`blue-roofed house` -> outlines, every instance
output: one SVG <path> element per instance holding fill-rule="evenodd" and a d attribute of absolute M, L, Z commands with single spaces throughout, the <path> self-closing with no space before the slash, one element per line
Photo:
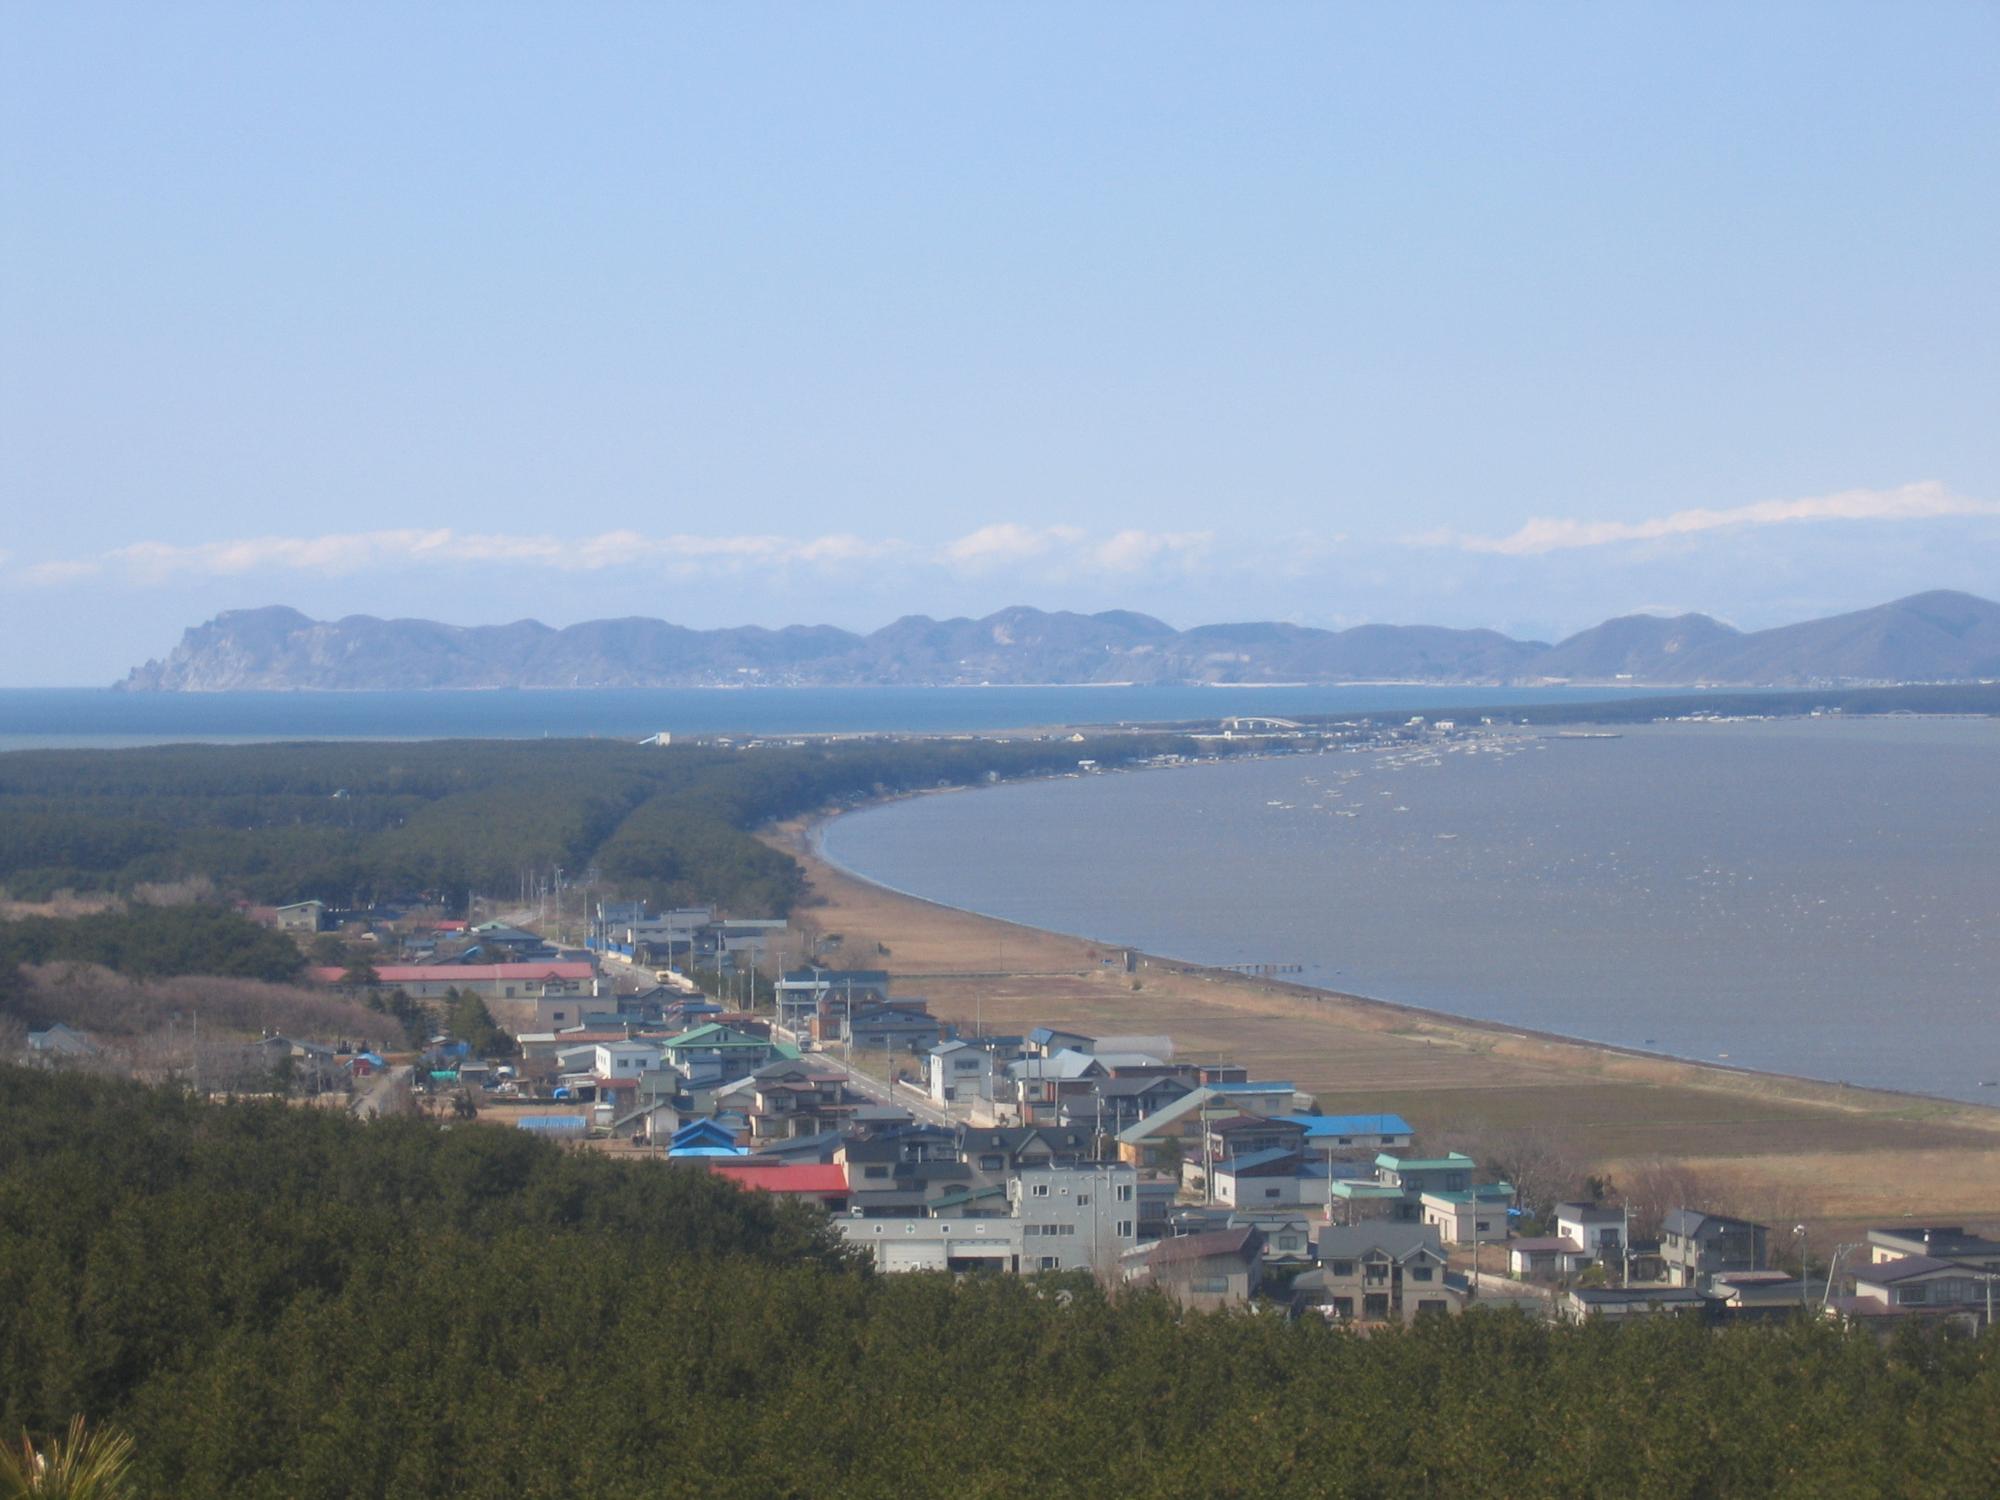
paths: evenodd
<path fill-rule="evenodd" d="M 1414 1132 L 1407 1121 L 1395 1114 L 1349 1115 L 1324 1115 L 1297 1114 L 1284 1117 L 1304 1127 L 1306 1144 L 1322 1154 L 1330 1148 L 1337 1152 L 1349 1148 L 1361 1152 L 1407 1149 L 1413 1144 Z"/>
<path fill-rule="evenodd" d="M 735 1134 L 712 1119 L 703 1118 L 690 1121 L 674 1132 L 668 1150 L 669 1158 L 685 1158 L 738 1157 L 750 1154 L 737 1143 Z"/>

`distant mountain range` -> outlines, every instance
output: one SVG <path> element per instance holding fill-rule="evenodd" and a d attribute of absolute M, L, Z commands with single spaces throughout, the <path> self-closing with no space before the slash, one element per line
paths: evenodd
<path fill-rule="evenodd" d="M 1334 631 L 1277 623 L 1221 624 L 1180 631 L 1146 615 L 1120 611 L 1088 615 L 1014 607 L 977 620 L 909 616 L 864 636 L 827 626 L 695 630 L 642 618 L 594 621 L 558 630 L 532 621 L 472 627 L 358 616 L 318 622 L 284 606 L 232 611 L 189 630 L 169 657 L 135 669 L 120 686 L 135 691 L 427 689 L 1145 683 L 1328 683 L 1382 681 L 1500 684 L 1632 682 L 1641 685 L 1797 686 L 1973 680 L 2000 677 L 2000 604 L 1941 590 L 1844 615 L 1746 634 L 1700 614 L 1619 617 L 1552 645 L 1480 630 L 1374 625 Z"/>

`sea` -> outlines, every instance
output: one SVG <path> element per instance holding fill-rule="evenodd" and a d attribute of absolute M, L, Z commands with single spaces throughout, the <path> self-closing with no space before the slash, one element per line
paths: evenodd
<path fill-rule="evenodd" d="M 1206 965 L 1279 965 L 1296 982 L 1668 1055 L 2000 1105 L 2000 719 L 1828 717 L 1651 725 L 1599 737 L 1507 728 L 1426 744 L 1042 780 L 892 802 L 837 818 L 823 833 L 824 852 L 840 866 L 881 884 L 961 908 Z"/>
<path fill-rule="evenodd" d="M 1633 695 L 1617 688 L 1513 689 L 1392 685 L 1222 687 L 1156 686 L 508 690 L 480 691 L 132 693 L 88 688 L 0 689 L 0 749 L 117 748 L 165 743 L 576 737 L 641 738 L 655 734 L 772 736 L 817 734 L 977 732 L 1064 725 L 1175 722 L 1243 714 L 1284 717 L 1593 700 Z"/>

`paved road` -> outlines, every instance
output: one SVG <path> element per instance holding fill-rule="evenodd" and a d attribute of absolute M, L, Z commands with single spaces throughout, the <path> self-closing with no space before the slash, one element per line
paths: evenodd
<path fill-rule="evenodd" d="M 816 1058 L 822 1058 L 847 1072 L 851 1086 L 858 1092 L 873 1100 L 907 1109 L 920 1121 L 950 1128 L 956 1123 L 951 1115 L 931 1103 L 925 1094 L 908 1086 L 900 1086 L 892 1089 L 881 1080 L 857 1068 L 836 1053 L 830 1051 L 812 1054 Z"/>
<path fill-rule="evenodd" d="M 382 1114 L 399 1112 L 407 1108 L 411 1097 L 410 1084 L 413 1067 L 406 1064 L 393 1067 L 375 1076 L 353 1101 L 351 1107 L 356 1117 L 364 1120 L 375 1118 Z"/>

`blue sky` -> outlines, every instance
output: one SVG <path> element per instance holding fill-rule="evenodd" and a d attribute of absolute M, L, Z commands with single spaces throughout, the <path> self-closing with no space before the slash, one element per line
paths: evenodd
<path fill-rule="evenodd" d="M 2000 595 L 2000 9 L 1990 5 L 1334 6 L 76 5 L 0 11 L 0 591 L 15 625 L 0 641 L 0 683 L 107 681 L 216 610 L 255 604 L 478 621 L 649 613 L 696 625 L 821 621 L 868 628 L 906 612 L 979 613 L 1007 604 L 1147 610 L 1169 620 L 1434 621 L 1551 637 L 1628 610 L 1696 608 L 1756 626 L 1945 585 Z"/>

